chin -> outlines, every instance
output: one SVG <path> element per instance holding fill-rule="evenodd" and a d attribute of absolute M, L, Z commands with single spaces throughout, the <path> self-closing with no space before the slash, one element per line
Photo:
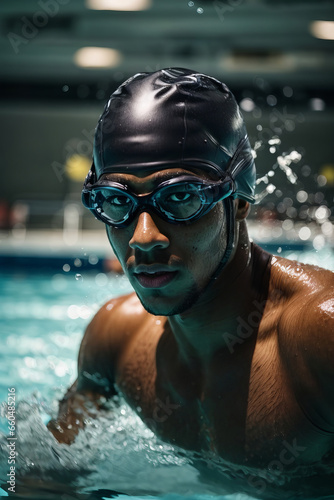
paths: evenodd
<path fill-rule="evenodd" d="M 187 295 L 183 297 L 180 293 L 175 297 L 169 297 L 163 296 L 159 290 L 154 291 L 154 294 L 148 297 L 142 297 L 136 290 L 136 293 L 142 305 L 146 311 L 153 315 L 160 316 L 174 316 L 185 312 L 195 304 L 201 294 L 197 287 L 194 285 Z M 184 298 L 180 302 L 180 296 Z"/>

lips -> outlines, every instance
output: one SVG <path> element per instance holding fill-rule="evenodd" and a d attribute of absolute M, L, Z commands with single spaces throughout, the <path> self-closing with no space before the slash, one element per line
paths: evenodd
<path fill-rule="evenodd" d="M 153 265 L 149 266 L 137 266 L 133 274 L 141 286 L 145 288 L 161 288 L 167 286 L 175 277 L 178 271 L 172 271 L 168 266 Z"/>

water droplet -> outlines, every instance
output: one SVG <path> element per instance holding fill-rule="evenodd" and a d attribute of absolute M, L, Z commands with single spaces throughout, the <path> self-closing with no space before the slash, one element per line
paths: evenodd
<path fill-rule="evenodd" d="M 308 240 L 311 236 L 311 229 L 307 226 L 305 226 L 301 228 L 298 233 L 300 239 L 304 241 Z"/>
<path fill-rule="evenodd" d="M 277 253 L 281 253 L 282 251 L 282 247 L 278 247 L 277 249 Z"/>
<path fill-rule="evenodd" d="M 327 183 L 327 178 L 323 175 L 319 175 L 317 178 L 317 182 L 320 187 L 322 187 L 326 185 Z"/>
<path fill-rule="evenodd" d="M 91 265 L 96 265 L 98 263 L 99 259 L 95 254 L 90 254 L 88 260 Z"/>
<path fill-rule="evenodd" d="M 278 137 L 274 136 L 273 138 L 268 141 L 269 146 L 270 145 L 274 145 L 281 144 L 281 140 Z"/>
<path fill-rule="evenodd" d="M 81 274 L 77 274 L 76 273 L 75 278 L 77 281 L 82 281 L 83 279 L 82 275 Z"/>
<path fill-rule="evenodd" d="M 313 98 L 311 99 L 310 100 L 310 106 L 312 110 L 317 111 L 322 111 L 324 110 L 326 106 L 324 101 L 322 99 L 318 98 Z"/>
<path fill-rule="evenodd" d="M 293 89 L 291 87 L 287 86 L 286 85 L 283 89 L 283 94 L 287 97 L 292 97 L 293 93 Z"/>
<path fill-rule="evenodd" d="M 189 1 L 188 4 L 189 7 L 193 7 L 194 6 L 194 2 L 193 1 Z"/>
<path fill-rule="evenodd" d="M 291 184 L 295 184 L 298 178 L 296 174 L 294 173 L 290 167 L 291 162 L 296 163 L 302 158 L 301 154 L 296 151 L 292 151 L 290 154 L 279 156 L 277 158 L 277 163 L 279 167 L 286 175 Z"/>
<path fill-rule="evenodd" d="M 332 235 L 334 232 L 334 228 L 333 224 L 329 221 L 327 221 L 322 223 L 321 224 L 321 230 L 324 235 L 328 237 L 332 236 Z"/>
<path fill-rule="evenodd" d="M 319 221 L 323 220 L 324 222 L 329 217 L 331 213 L 329 209 L 329 208 L 324 205 L 321 205 L 315 212 L 315 218 Z"/>
<path fill-rule="evenodd" d="M 247 98 L 242 99 L 239 105 L 244 111 L 249 112 L 254 110 L 255 106 L 255 105 L 254 101 L 250 98 L 246 97 Z"/>
<path fill-rule="evenodd" d="M 317 252 L 318 251 L 320 250 L 325 246 L 326 242 L 325 237 L 320 234 L 315 237 L 313 241 L 313 246 Z"/>
<path fill-rule="evenodd" d="M 267 103 L 271 106 L 275 106 L 277 103 L 277 98 L 273 95 L 268 95 L 267 98 Z"/>
<path fill-rule="evenodd" d="M 65 272 L 69 272 L 70 270 L 70 265 L 68 264 L 64 264 L 63 267 L 63 271 Z"/>
<path fill-rule="evenodd" d="M 282 228 L 286 231 L 291 231 L 293 229 L 294 225 L 293 221 L 288 219 L 284 220 L 282 224 Z"/>
<path fill-rule="evenodd" d="M 198 8 L 197 11 L 198 14 L 203 14 L 204 11 L 203 8 Z"/>
<path fill-rule="evenodd" d="M 301 190 L 297 192 L 296 197 L 298 202 L 302 203 L 306 202 L 308 197 L 308 193 L 306 191 L 302 190 Z"/>

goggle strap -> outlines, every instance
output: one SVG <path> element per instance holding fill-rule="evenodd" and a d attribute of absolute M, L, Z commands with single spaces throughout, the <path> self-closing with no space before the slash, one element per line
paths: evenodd
<path fill-rule="evenodd" d="M 96 173 L 95 168 L 94 161 L 86 177 L 84 182 L 83 189 L 86 189 L 94 185 L 97 181 Z"/>
<path fill-rule="evenodd" d="M 210 283 L 216 279 L 222 270 L 228 262 L 231 256 L 232 252 L 234 248 L 235 226 L 234 213 L 234 203 L 232 197 L 228 197 L 223 200 L 226 217 L 226 226 L 227 239 L 225 252 L 221 261 L 211 277 L 207 286 L 208 287 Z"/>

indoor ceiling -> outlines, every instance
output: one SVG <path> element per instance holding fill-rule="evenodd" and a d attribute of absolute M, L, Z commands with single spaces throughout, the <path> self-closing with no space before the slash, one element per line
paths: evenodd
<path fill-rule="evenodd" d="M 144 11 L 93 10 L 85 0 L 1 0 L 0 9 L 1 36 L 0 41 L 0 54 L 2 99 L 22 97 L 54 98 L 68 96 L 81 99 L 104 98 L 107 91 L 134 73 L 171 66 L 191 68 L 220 78 L 236 89 L 248 88 L 263 91 L 265 86 L 272 88 L 293 88 L 295 95 L 331 98 L 334 72 L 334 40 L 316 38 L 313 33 L 316 28 L 313 21 L 334 21 L 334 1 L 260 0 L 141 0 Z M 86 47 L 98 47 L 114 49 L 108 53 L 110 67 L 90 68 L 78 66 L 75 60 L 78 50 Z M 123 0 L 123 4 L 124 9 L 130 0 Z"/>

